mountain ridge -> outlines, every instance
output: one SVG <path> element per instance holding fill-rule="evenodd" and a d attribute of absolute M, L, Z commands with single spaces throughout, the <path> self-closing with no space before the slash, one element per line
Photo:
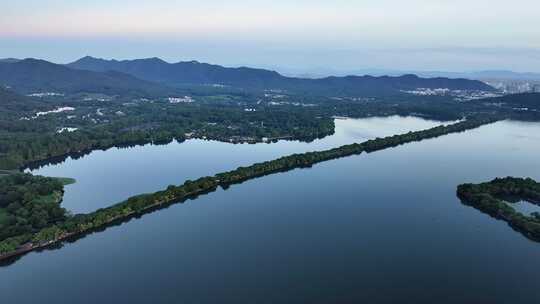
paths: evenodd
<path fill-rule="evenodd" d="M 20 61 L 21 61 L 21 59 L 13 58 L 2 58 L 1 60 L 0 58 L 0 63 L 14 63 Z"/>
<path fill-rule="evenodd" d="M 247 89 L 264 90 L 270 90 L 277 89 L 300 93 L 362 95 L 367 96 L 397 94 L 401 91 L 419 88 L 446 88 L 460 90 L 494 91 L 492 87 L 480 81 L 461 78 L 455 79 L 441 77 L 433 78 L 422 78 L 415 75 L 389 76 L 357 76 L 353 75 L 342 77 L 333 76 L 315 79 L 310 79 L 284 76 L 275 71 L 245 67 L 230 68 L 212 64 L 189 61 L 170 63 L 156 57 L 130 60 L 108 60 L 87 56 L 66 65 L 72 68 L 100 72 L 112 70 L 132 75 L 144 80 L 162 83 L 171 86 L 177 86 L 182 84 L 199 85 L 218 84 Z"/>
<path fill-rule="evenodd" d="M 75 70 L 64 65 L 61 65 L 38 59 L 29 58 L 8 63 L 4 62 L 0 62 L 0 85 L 9 86 L 14 90 L 23 94 L 47 91 L 52 92 L 71 93 L 88 92 L 86 93 L 131 94 L 141 95 L 150 94 L 162 94 L 173 90 L 162 85 L 139 79 L 131 75 L 117 71 L 98 72 L 92 71 Z"/>

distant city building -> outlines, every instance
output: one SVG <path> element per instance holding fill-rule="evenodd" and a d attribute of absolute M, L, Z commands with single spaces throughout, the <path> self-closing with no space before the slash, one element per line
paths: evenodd
<path fill-rule="evenodd" d="M 485 82 L 491 86 L 495 88 L 505 94 L 527 93 L 530 92 L 540 92 L 540 81 L 528 80 L 514 80 L 516 79 L 508 80 L 502 80 L 498 79 L 496 80 L 486 80 Z"/>
<path fill-rule="evenodd" d="M 63 96 L 65 95 L 61 93 L 51 92 L 41 92 L 39 93 L 35 93 L 29 94 L 26 96 L 32 97 L 36 97 L 40 98 L 47 97 L 58 97 Z"/>
<path fill-rule="evenodd" d="M 168 98 L 168 102 L 173 104 L 178 103 L 193 103 L 194 101 L 195 100 L 191 97 L 189 96 L 185 96 L 183 97 L 170 97 Z"/>
<path fill-rule="evenodd" d="M 480 91 L 454 90 L 446 88 L 437 88 L 433 89 L 429 88 L 417 88 L 413 90 L 405 90 L 401 92 L 421 96 L 451 96 L 454 100 L 459 101 L 468 101 L 486 98 L 498 97 L 503 94 L 490 92 Z"/>

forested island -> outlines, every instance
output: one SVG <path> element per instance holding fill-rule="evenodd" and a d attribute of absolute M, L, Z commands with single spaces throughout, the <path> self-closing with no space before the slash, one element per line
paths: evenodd
<path fill-rule="evenodd" d="M 512 207 L 512 203 L 520 200 L 524 200 L 534 204 L 540 205 L 540 184 L 534 180 L 529 178 L 523 178 L 507 177 L 505 178 L 497 178 L 489 182 L 477 184 L 463 184 L 458 186 L 457 190 L 457 194 L 464 204 L 474 207 L 476 209 L 493 217 L 507 222 L 512 228 L 521 233 L 528 238 L 535 241 L 540 241 L 540 213 L 534 212 L 530 215 L 525 215 L 517 211 Z"/>
<path fill-rule="evenodd" d="M 438 126 L 430 129 L 370 140 L 323 151 L 296 154 L 218 174 L 200 178 L 194 181 L 189 180 L 178 186 L 171 185 L 165 190 L 153 193 L 134 196 L 121 203 L 86 214 L 71 215 L 61 209 L 54 209 L 60 211 L 48 220 L 46 227 L 40 229 L 39 223 L 20 230 L 22 234 L 11 233 L 0 239 L 0 259 L 4 259 L 39 248 L 45 247 L 70 237 L 87 233 L 104 228 L 114 223 L 132 218 L 173 203 L 182 202 L 202 194 L 214 191 L 219 187 L 225 188 L 255 178 L 279 172 L 283 172 L 299 168 L 306 168 L 318 163 L 347 156 L 373 152 L 413 142 L 439 137 L 447 134 L 461 132 L 494 122 L 499 119 L 492 116 L 470 118 L 453 124 Z M 7 193 L 17 185 L 24 184 L 29 181 L 30 185 L 37 183 L 36 188 L 51 193 L 62 190 L 59 185 L 46 178 L 37 178 L 33 181 L 31 176 L 18 174 L 9 177 L 3 190 L 2 194 Z M 49 183 L 53 183 L 51 187 L 45 188 Z M 25 205 L 28 200 L 23 200 Z M 12 208 L 16 211 L 20 208 Z"/>

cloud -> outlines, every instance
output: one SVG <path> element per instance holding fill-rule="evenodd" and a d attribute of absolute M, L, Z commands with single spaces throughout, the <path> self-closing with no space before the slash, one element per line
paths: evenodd
<path fill-rule="evenodd" d="M 224 50 L 242 47 L 247 58 L 263 57 L 267 54 L 303 54 L 298 59 L 308 58 L 329 60 L 332 56 L 340 56 L 342 51 L 351 50 L 350 54 L 377 56 L 371 62 L 378 62 L 378 58 L 412 60 L 411 64 L 424 64 L 433 67 L 450 62 L 473 66 L 497 64 L 496 57 L 501 56 L 500 65 L 523 67 L 528 59 L 535 68 L 538 55 L 533 54 L 540 48 L 538 36 L 540 3 L 536 0 L 505 1 L 501 0 L 377 0 L 343 0 L 325 1 L 319 0 L 275 1 L 237 0 L 224 1 L 210 0 L 191 1 L 181 0 L 140 0 L 135 2 L 126 0 L 95 0 L 91 1 L 73 0 L 26 0 L 3 3 L 0 21 L 0 38 L 5 42 L 11 40 L 35 45 L 41 41 L 65 41 L 64 47 L 74 48 L 67 42 L 93 44 L 92 49 L 99 50 L 98 41 L 115 41 L 118 46 L 131 45 L 130 41 L 140 41 L 163 47 L 173 45 L 178 49 L 191 49 L 184 44 L 191 43 L 193 49 L 204 55 L 208 46 Z M 530 51 L 513 55 L 509 54 L 510 49 Z M 391 57 L 384 50 L 396 53 Z M 343 65 L 354 61 L 347 59 Z"/>
<path fill-rule="evenodd" d="M 274 39 L 310 41 L 325 40 L 329 42 L 370 43 L 400 46 L 411 45 L 451 45 L 478 46 L 511 45 L 521 47 L 540 47 L 540 39 L 536 39 L 540 21 L 537 13 L 540 9 L 540 3 L 532 0 L 520 0 L 519 3 L 499 0 L 457 0 L 451 1 L 429 0 L 329 1 L 291 1 L 277 0 L 270 2 L 237 0 L 223 1 L 180 1 L 162 0 L 133 2 L 124 0 L 108 1 L 84 1 L 51 0 L 47 1 L 28 1 L 3 4 L 3 15 L 0 21 L 0 36 L 110 36 L 119 35 L 130 36 L 153 35 L 204 36 L 211 38 L 225 35 L 243 39 L 267 37 Z"/>

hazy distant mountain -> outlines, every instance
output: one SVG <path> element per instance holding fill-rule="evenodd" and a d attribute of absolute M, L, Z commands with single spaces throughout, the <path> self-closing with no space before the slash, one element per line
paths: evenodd
<path fill-rule="evenodd" d="M 348 76 L 344 77 L 329 77 L 317 79 L 286 77 L 274 71 L 244 67 L 236 68 L 230 68 L 193 61 L 188 62 L 168 63 L 158 58 L 116 61 L 100 59 L 87 56 L 67 65 L 72 68 L 101 72 L 108 71 L 116 71 L 132 75 L 145 80 L 163 83 L 172 86 L 191 84 L 192 85 L 218 84 L 247 89 L 262 90 L 278 89 L 292 92 L 330 95 L 334 96 L 341 95 L 376 96 L 397 94 L 402 90 L 409 90 L 417 88 L 447 88 L 452 89 L 492 91 L 493 87 L 479 81 L 464 79 L 432 78 L 428 79 L 420 78 L 414 75 L 405 75 L 397 77 Z"/>
<path fill-rule="evenodd" d="M 458 77 L 471 79 L 484 80 L 492 79 L 509 80 L 540 80 L 540 74 L 536 73 L 522 73 L 510 71 L 498 70 L 488 70 L 486 71 L 464 72 L 438 72 L 434 71 L 428 72 L 417 72 L 421 75 L 428 77 Z"/>
<path fill-rule="evenodd" d="M 0 59 L 0 63 L 14 63 L 20 61 L 20 59 L 12 58 L 3 58 L 5 59 Z"/>
<path fill-rule="evenodd" d="M 96 92 L 110 94 L 140 94 L 144 95 L 151 94 L 165 94 L 173 90 L 162 85 L 149 82 L 124 73 L 113 71 L 109 71 L 104 73 L 78 70 L 41 60 L 31 59 L 26 59 L 10 63 L 0 62 L 0 85 L 8 86 L 20 93 L 47 92 L 75 93 L 80 92 Z"/>
<path fill-rule="evenodd" d="M 522 73 L 510 71 L 506 71 L 500 70 L 502 71 L 482 71 L 478 72 L 470 73 L 472 78 L 479 79 L 498 79 L 519 80 L 540 80 L 540 73 Z"/>
<path fill-rule="evenodd" d="M 407 74 L 414 74 L 423 77 L 434 77 L 457 78 L 462 78 L 478 80 L 498 80 L 540 80 L 540 73 L 524 73 L 502 70 L 492 70 L 468 72 L 425 71 L 403 70 L 377 69 L 363 69 L 345 70 L 322 68 L 314 68 L 305 70 L 285 68 L 281 68 L 280 71 L 284 71 L 287 75 L 291 75 L 312 78 L 316 78 L 325 77 L 329 75 L 343 76 L 352 74 L 356 75 L 389 76 L 399 76 Z"/>
<path fill-rule="evenodd" d="M 246 87 L 252 87 L 275 83 L 280 80 L 282 76 L 275 72 L 260 69 L 242 68 L 230 68 L 193 61 L 170 64 L 158 58 L 154 58 L 120 61 L 99 59 L 87 56 L 79 60 L 68 65 L 69 67 L 86 70 L 103 72 L 106 71 L 117 71 L 132 75 L 139 78 L 151 81 L 166 83 L 171 85 L 188 84 L 227 84 L 232 85 L 241 84 Z"/>

